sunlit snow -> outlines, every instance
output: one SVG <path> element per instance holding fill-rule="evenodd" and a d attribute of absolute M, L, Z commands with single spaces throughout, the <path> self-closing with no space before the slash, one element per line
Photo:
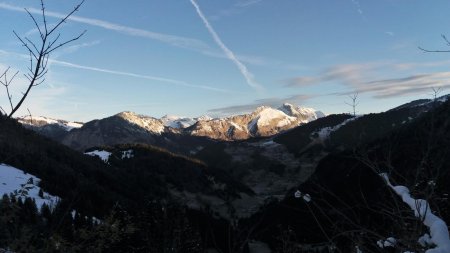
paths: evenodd
<path fill-rule="evenodd" d="M 45 117 L 41 116 L 32 116 L 26 115 L 28 116 L 19 117 L 18 120 L 20 123 L 32 126 L 39 126 L 55 124 L 58 125 L 64 129 L 64 130 L 69 131 L 75 128 L 80 128 L 84 125 L 83 124 L 78 122 L 74 122 L 62 120 L 58 120 Z"/>
<path fill-rule="evenodd" d="M 327 127 L 323 128 L 316 132 L 314 132 L 318 134 L 318 138 L 323 141 L 329 138 L 330 134 L 335 131 L 336 131 L 343 126 L 350 122 L 355 120 L 361 116 L 356 116 L 351 118 L 350 118 L 339 124 L 335 126 L 331 127 Z"/>

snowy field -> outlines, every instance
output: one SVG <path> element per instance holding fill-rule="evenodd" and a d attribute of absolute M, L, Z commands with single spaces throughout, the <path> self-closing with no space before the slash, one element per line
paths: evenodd
<path fill-rule="evenodd" d="M 44 203 L 45 203 L 51 207 L 55 205 L 58 200 L 58 197 L 53 196 L 43 191 L 43 197 L 39 196 L 40 187 L 39 186 L 40 179 L 30 174 L 27 174 L 21 170 L 11 166 L 4 164 L 0 164 L 0 192 L 1 196 L 11 193 L 17 197 L 30 197 L 34 199 L 39 210 Z"/>

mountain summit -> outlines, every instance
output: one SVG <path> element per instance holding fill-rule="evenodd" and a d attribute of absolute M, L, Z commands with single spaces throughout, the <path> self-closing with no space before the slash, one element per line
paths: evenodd
<path fill-rule="evenodd" d="M 166 115 L 160 119 L 127 111 L 121 112 L 113 116 L 98 120 L 94 120 L 70 129 L 65 124 L 57 123 L 67 121 L 47 120 L 30 120 L 18 119 L 22 123 L 32 127 L 33 129 L 76 149 L 81 149 L 99 145 L 109 145 L 133 142 L 155 145 L 167 142 L 167 138 L 173 142 L 180 137 L 192 139 L 199 137 L 226 141 L 243 140 L 255 137 L 271 136 L 324 116 L 324 114 L 311 108 L 300 107 L 289 104 L 284 104 L 278 109 L 267 106 L 261 106 L 251 113 L 220 118 L 213 118 L 206 116 L 191 118 Z M 51 131 L 38 131 L 42 128 L 51 129 Z M 59 133 L 54 135 L 52 131 Z"/>
<path fill-rule="evenodd" d="M 227 140 L 241 140 L 253 137 L 270 136 L 316 119 L 324 115 L 322 113 L 310 108 L 296 107 L 290 104 L 286 104 L 277 109 L 267 106 L 261 106 L 251 113 L 247 114 L 231 116 L 224 118 L 205 120 L 200 120 L 191 127 L 186 129 L 190 135 L 208 137 L 212 139 Z M 290 110 L 285 109 L 289 106 Z"/>

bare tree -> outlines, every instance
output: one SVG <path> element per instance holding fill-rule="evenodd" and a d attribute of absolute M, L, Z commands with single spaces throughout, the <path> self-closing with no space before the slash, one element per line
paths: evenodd
<path fill-rule="evenodd" d="M 359 96 L 358 92 L 355 93 L 351 95 L 348 95 L 348 96 L 351 100 L 351 102 L 346 102 L 344 103 L 352 107 L 353 116 L 356 116 L 356 108 L 359 103 L 358 98 L 358 94 Z"/>
<path fill-rule="evenodd" d="M 18 71 L 13 73 L 9 78 L 8 75 L 10 68 L 8 67 L 0 76 L 0 83 L 5 87 L 8 100 L 11 108 L 9 114 L 5 109 L 0 107 L 1 111 L 10 119 L 21 106 L 27 97 L 32 88 L 41 84 L 45 81 L 45 76 L 48 71 L 48 63 L 50 54 L 54 51 L 78 39 L 85 34 L 86 30 L 82 32 L 78 35 L 67 40 L 60 41 L 61 34 L 59 32 L 61 27 L 74 13 L 78 11 L 84 0 L 74 7 L 74 9 L 61 19 L 54 25 L 50 26 L 47 22 L 44 0 L 41 0 L 41 19 L 39 20 L 27 9 L 25 9 L 39 33 L 39 38 L 34 41 L 25 36 L 21 37 L 15 30 L 13 33 L 26 49 L 30 60 L 30 65 L 27 67 L 28 71 L 24 76 L 28 79 L 28 84 L 26 90 L 22 93 L 18 102 L 14 104 L 12 95 L 10 90 L 10 86 L 14 79 L 17 75 Z"/>
<path fill-rule="evenodd" d="M 434 87 L 432 88 L 432 92 L 431 94 L 433 98 L 433 101 L 436 101 L 437 98 L 442 91 L 442 87 Z"/>

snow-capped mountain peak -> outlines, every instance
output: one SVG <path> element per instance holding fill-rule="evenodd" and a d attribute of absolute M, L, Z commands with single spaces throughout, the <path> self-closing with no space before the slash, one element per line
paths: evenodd
<path fill-rule="evenodd" d="M 160 134 L 165 131 L 165 127 L 162 121 L 158 119 L 151 117 L 143 115 L 140 115 L 133 112 L 127 111 L 123 112 L 114 115 L 125 120 L 132 124 L 134 124 L 148 131 L 153 133 Z"/>
<path fill-rule="evenodd" d="M 171 115 L 165 115 L 160 119 L 166 127 L 169 127 L 177 129 L 181 129 L 189 127 L 196 123 L 198 121 L 194 118 L 182 117 Z"/>
<path fill-rule="evenodd" d="M 128 140 L 135 138 L 129 135 L 141 136 L 140 139 L 153 138 L 146 135 L 154 135 L 173 134 L 178 135 L 201 136 L 221 140 L 244 140 L 252 137 L 269 136 L 277 134 L 281 132 L 316 119 L 324 115 L 310 108 L 299 107 L 291 104 L 286 103 L 279 108 L 275 108 L 268 106 L 261 106 L 255 109 L 252 113 L 221 118 L 212 118 L 208 116 L 203 116 L 195 118 L 183 117 L 172 115 L 166 115 L 158 119 L 153 117 L 142 115 L 128 111 L 121 112 L 111 117 L 86 123 L 84 127 L 80 124 L 58 120 L 53 120 L 45 117 L 33 118 L 33 122 L 41 122 L 41 125 L 36 125 L 36 129 L 43 125 L 53 124 L 64 126 L 67 131 L 75 127 L 81 127 L 76 133 L 68 134 L 59 132 L 54 138 L 59 139 L 64 138 L 66 143 L 70 143 L 79 141 L 78 136 L 90 136 L 86 142 L 93 141 L 94 136 L 105 135 L 99 139 L 106 139 L 116 138 L 112 135 L 122 132 L 119 139 Z M 26 118 L 22 118 L 21 123 L 28 124 Z M 104 133 L 100 134 L 98 130 L 100 127 Z M 128 124 L 121 124 L 124 120 Z"/>
<path fill-rule="evenodd" d="M 276 124 L 276 127 L 283 127 L 295 121 L 296 118 L 288 115 L 282 111 L 266 106 L 258 107 L 253 114 L 253 120 L 248 124 L 248 128 L 251 132 L 255 132 L 262 127 L 267 126 L 272 124 Z"/>
<path fill-rule="evenodd" d="M 298 113 L 294 105 L 293 105 L 289 103 L 284 103 L 283 105 L 278 108 L 278 110 L 282 111 L 286 114 L 290 116 L 293 116 L 297 114 Z"/>
<path fill-rule="evenodd" d="M 325 114 L 312 108 L 305 107 L 295 106 L 289 103 L 284 103 L 283 105 L 278 108 L 278 110 L 282 111 L 287 114 L 287 115 L 296 117 L 300 115 L 308 115 L 312 116 L 307 120 L 310 121 L 325 116 Z"/>
<path fill-rule="evenodd" d="M 204 121 L 213 120 L 213 118 L 207 115 L 203 115 L 201 116 L 196 118 L 197 121 Z"/>
<path fill-rule="evenodd" d="M 217 119 L 213 119 L 206 121 L 199 121 L 190 128 L 190 135 L 203 136 L 215 139 L 230 140 L 237 140 L 260 136 L 268 136 L 273 135 L 285 130 L 289 129 L 316 119 L 322 116 L 322 113 L 317 113 L 314 109 L 299 107 L 286 103 L 281 107 L 277 109 L 267 106 L 261 106 L 256 108 L 252 113 L 241 115 L 232 116 L 225 118 Z"/>
<path fill-rule="evenodd" d="M 79 128 L 83 126 L 83 123 L 79 122 L 67 121 L 66 120 L 54 119 L 42 116 L 31 116 L 27 115 L 27 116 L 18 117 L 17 120 L 24 125 L 32 127 L 42 127 L 48 125 L 56 125 L 60 127 L 66 131 L 69 131 L 75 128 Z"/>

